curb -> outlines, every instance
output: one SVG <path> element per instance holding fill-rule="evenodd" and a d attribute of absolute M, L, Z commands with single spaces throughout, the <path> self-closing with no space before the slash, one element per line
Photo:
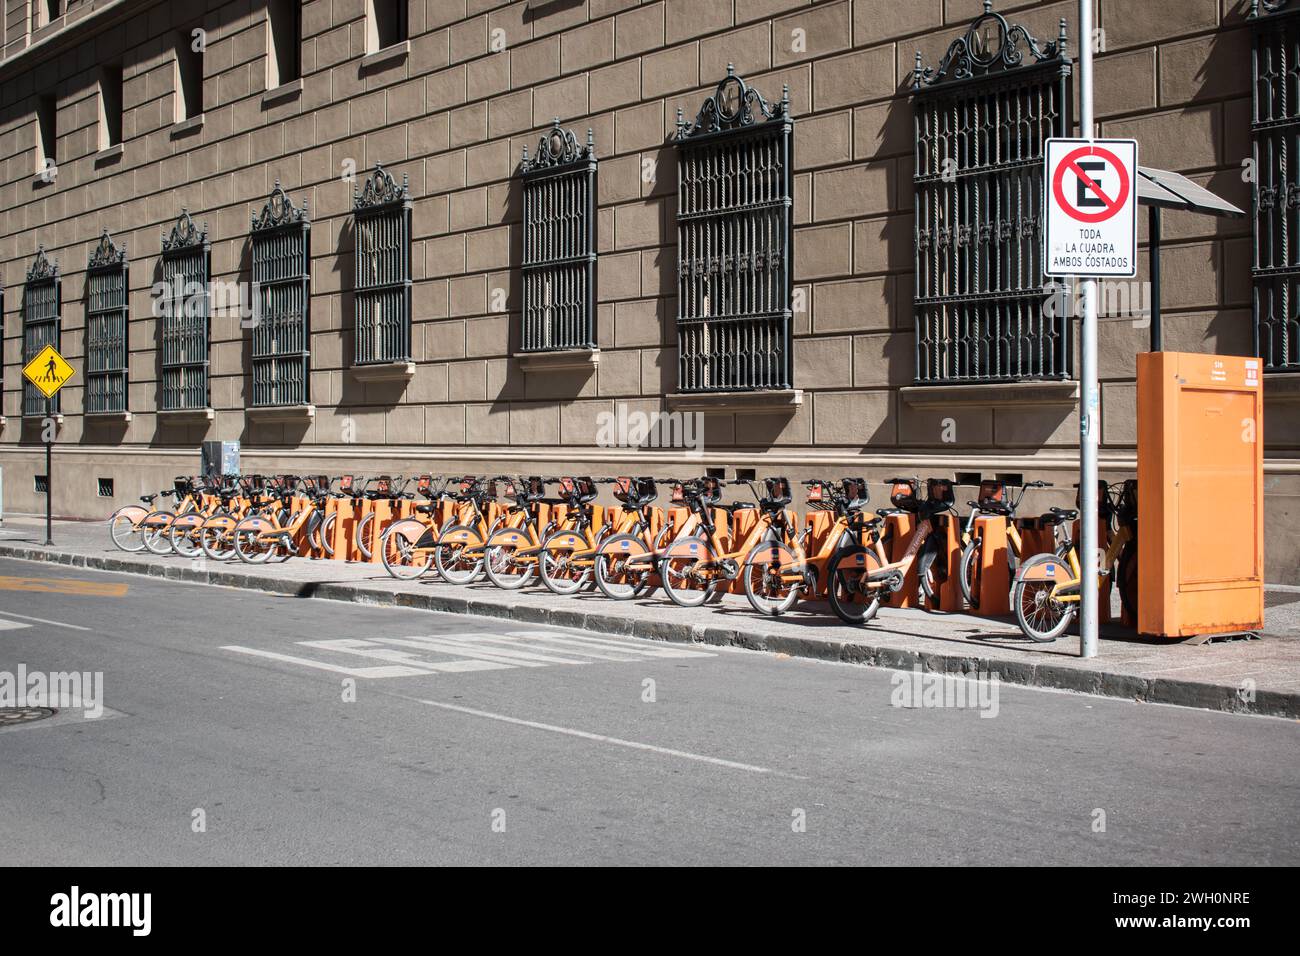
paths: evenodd
<path fill-rule="evenodd" d="M 0 544 L 0 557 L 4 557 L 161 578 L 188 583 L 218 585 L 289 596 L 470 615 L 587 630 L 660 641 L 739 648 L 824 661 L 907 671 L 919 666 L 925 671 L 956 676 L 973 676 L 995 672 L 1004 682 L 1151 703 L 1168 704 L 1222 712 L 1300 719 L 1300 693 L 1257 691 L 1254 700 L 1243 700 L 1235 686 L 1139 676 L 1053 664 L 998 660 L 979 656 L 927 652 L 859 642 L 818 640 L 739 629 L 662 621 L 635 620 L 615 614 L 579 610 L 569 607 L 547 608 L 429 594 L 374 591 L 347 584 L 284 581 L 225 570 L 198 571 L 179 565 L 142 564 L 123 558 L 82 555 L 11 544 Z"/>

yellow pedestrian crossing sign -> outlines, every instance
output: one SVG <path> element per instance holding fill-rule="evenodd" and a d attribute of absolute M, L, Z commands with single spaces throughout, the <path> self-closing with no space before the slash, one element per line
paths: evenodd
<path fill-rule="evenodd" d="M 52 398 L 57 391 L 73 376 L 74 370 L 53 346 L 47 344 L 23 369 L 24 376 L 48 398 Z"/>

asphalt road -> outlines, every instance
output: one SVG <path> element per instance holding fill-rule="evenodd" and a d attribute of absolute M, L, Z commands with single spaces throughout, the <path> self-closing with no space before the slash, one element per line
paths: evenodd
<path fill-rule="evenodd" d="M 0 672 L 102 671 L 104 716 L 88 720 L 77 710 L 0 730 L 0 860 L 13 865 L 356 864 L 1300 864 L 1300 728 L 1294 723 L 1000 685 L 996 708 L 896 706 L 893 672 L 714 648 L 696 648 L 469 617 L 289 598 L 0 559 Z"/>

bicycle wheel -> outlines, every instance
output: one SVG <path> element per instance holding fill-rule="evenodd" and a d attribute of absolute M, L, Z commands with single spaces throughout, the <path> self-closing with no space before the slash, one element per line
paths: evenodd
<path fill-rule="evenodd" d="M 375 516 L 375 512 L 370 512 L 357 523 L 354 534 L 354 540 L 357 548 L 364 560 L 371 560 L 371 550 L 369 544 L 371 527 Z"/>
<path fill-rule="evenodd" d="M 464 553 L 467 548 L 480 548 L 483 542 L 478 530 L 464 525 L 451 525 L 441 533 L 434 551 L 434 563 L 443 579 L 453 584 L 464 585 L 477 581 L 483 575 L 483 561 L 481 556 L 469 556 Z"/>
<path fill-rule="evenodd" d="M 144 512 L 137 508 L 135 513 L 120 511 L 114 514 L 110 519 L 110 537 L 116 547 L 126 552 L 134 553 L 144 550 L 145 546 L 142 532 L 137 526 L 138 519 L 144 517 Z"/>
<path fill-rule="evenodd" d="M 172 553 L 171 541 L 168 533 L 172 516 L 170 512 L 154 511 L 144 519 L 142 533 L 142 540 L 146 549 L 154 555 L 166 555 Z"/>
<path fill-rule="evenodd" d="M 242 562 L 253 564 L 261 564 L 267 562 L 277 548 L 277 544 L 262 539 L 261 536 L 264 532 L 272 530 L 273 526 L 269 520 L 261 517 L 250 517 L 241 521 L 236 525 L 232 534 L 235 553 Z"/>
<path fill-rule="evenodd" d="M 539 555 L 538 566 L 543 583 L 553 594 L 570 595 L 576 593 L 590 579 L 592 567 L 575 561 L 574 554 L 589 550 L 589 545 L 583 536 L 571 531 L 559 531 L 547 538 Z"/>
<path fill-rule="evenodd" d="M 620 534 L 609 537 L 600 544 L 595 557 L 593 572 L 597 586 L 606 597 L 616 600 L 629 600 L 637 597 L 648 590 L 654 569 L 651 562 L 645 561 L 641 567 L 631 569 L 627 567 L 629 561 L 649 554 L 650 550 L 643 539 L 633 534 Z"/>
<path fill-rule="evenodd" d="M 333 557 L 335 553 L 334 542 L 334 531 L 337 519 L 337 512 L 327 515 L 322 521 L 319 532 L 322 548 L 327 556 Z"/>
<path fill-rule="evenodd" d="M 433 562 L 433 553 L 427 550 L 419 553 L 415 550 L 417 543 L 427 530 L 421 523 L 413 521 L 399 521 L 386 531 L 381 540 L 381 558 L 385 568 L 392 577 L 402 580 L 412 580 L 421 576 L 429 569 Z"/>
<path fill-rule="evenodd" d="M 843 545 L 832 555 L 828 567 L 827 596 L 833 612 L 844 622 L 850 624 L 862 624 L 874 617 L 881 604 L 882 592 L 880 588 L 865 589 L 863 585 L 871 573 L 882 566 L 876 552 L 858 543 Z"/>
<path fill-rule="evenodd" d="M 961 559 L 960 584 L 964 600 L 970 609 L 977 610 L 979 606 L 979 593 L 982 552 L 982 537 L 974 537 L 963 551 Z"/>
<path fill-rule="evenodd" d="M 179 555 L 189 558 L 197 558 L 202 552 L 198 535 L 203 519 L 192 520 L 183 515 L 174 520 L 168 531 L 171 548 Z"/>
<path fill-rule="evenodd" d="M 661 582 L 665 592 L 675 604 L 685 607 L 698 607 L 706 602 L 714 590 L 714 578 L 703 566 L 713 563 L 714 557 L 706 538 L 693 536 L 681 539 L 672 544 L 660 561 L 659 567 Z"/>
<path fill-rule="evenodd" d="M 805 567 L 804 560 L 789 547 L 777 541 L 768 541 L 758 544 L 746 557 L 742 573 L 746 597 L 753 608 L 759 613 L 771 616 L 778 616 L 788 610 L 798 599 L 803 582 L 787 580 L 792 573 Z"/>
<path fill-rule="evenodd" d="M 492 583 L 505 590 L 519 589 L 530 583 L 536 574 L 537 562 L 536 556 L 519 557 L 518 552 L 523 548 L 527 548 L 531 543 L 527 535 L 522 532 L 512 530 L 494 536 L 490 540 L 496 542 L 485 549 L 483 565 L 485 574 Z"/>
<path fill-rule="evenodd" d="M 199 541 L 204 554 L 213 561 L 224 561 L 234 556 L 233 531 L 237 521 L 232 515 L 220 515 L 212 517 L 200 528 Z"/>
<path fill-rule="evenodd" d="M 1075 616 L 1077 603 L 1060 601 L 1051 595 L 1060 577 L 1069 578 L 1070 570 L 1053 554 L 1038 554 L 1023 563 L 1012 590 L 1012 601 L 1018 623 L 1023 633 L 1033 641 L 1044 643 L 1054 641 L 1066 631 Z"/>

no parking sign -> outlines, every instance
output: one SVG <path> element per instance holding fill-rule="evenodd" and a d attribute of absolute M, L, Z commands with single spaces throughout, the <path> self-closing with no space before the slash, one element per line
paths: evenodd
<path fill-rule="evenodd" d="M 1135 140 L 1113 140 L 1047 139 L 1045 165 L 1045 274 L 1050 276 L 1131 277 L 1136 274 L 1137 242 L 1137 144 Z"/>

